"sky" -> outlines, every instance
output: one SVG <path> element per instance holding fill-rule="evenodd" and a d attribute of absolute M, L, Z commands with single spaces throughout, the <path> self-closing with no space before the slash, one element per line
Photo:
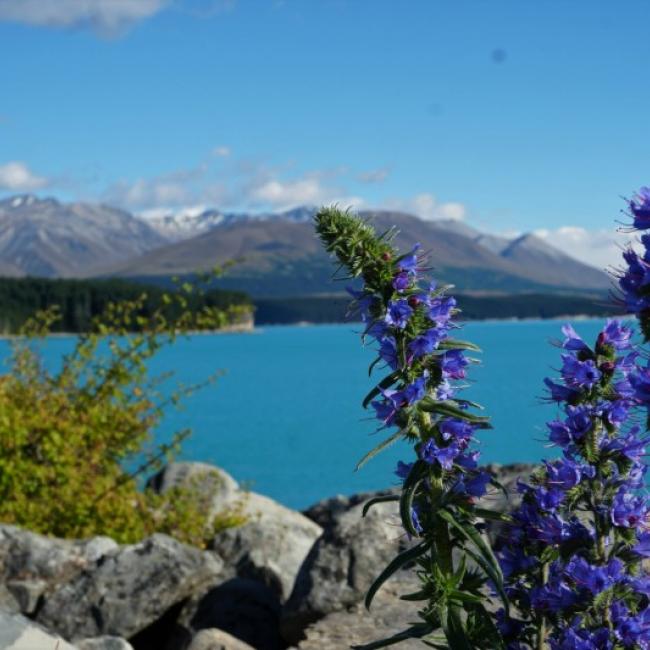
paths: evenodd
<path fill-rule="evenodd" d="M 648 0 L 403 0 L 0 0 L 0 197 L 25 192 L 67 200 L 104 201 L 144 215 L 202 205 L 229 211 L 265 211 L 336 202 L 343 207 L 401 209 L 428 219 L 456 219 L 482 230 L 511 235 L 532 230 L 566 252 L 600 267 L 617 261 L 624 236 L 615 232 L 626 202 L 642 184 L 650 184 L 650 149 L 648 145 L 650 40 L 646 35 L 650 12 Z"/>

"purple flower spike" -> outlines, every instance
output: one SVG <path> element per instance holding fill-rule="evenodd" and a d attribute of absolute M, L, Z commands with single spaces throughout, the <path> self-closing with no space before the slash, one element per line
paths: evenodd
<path fill-rule="evenodd" d="M 609 320 L 590 349 L 569 325 L 564 327 L 562 385 L 546 379 L 552 397 L 566 415 L 548 423 L 548 439 L 563 450 L 563 457 L 546 463 L 532 474 L 529 483 L 518 482 L 522 503 L 513 513 L 513 523 L 505 527 L 499 555 L 506 578 L 506 591 L 522 617 L 523 628 L 505 639 L 508 650 L 520 643 L 523 648 L 538 647 L 538 612 L 547 614 L 545 646 L 555 650 L 579 650 L 650 649 L 650 574 L 638 566 L 641 558 L 650 558 L 650 520 L 646 496 L 641 496 L 647 467 L 644 463 L 649 433 L 627 422 L 640 404 L 645 411 L 650 405 L 650 369 L 637 366 L 639 354 L 631 349 L 632 330 L 619 321 Z M 546 566 L 545 584 L 540 584 L 543 558 L 551 546 L 558 558 Z"/>

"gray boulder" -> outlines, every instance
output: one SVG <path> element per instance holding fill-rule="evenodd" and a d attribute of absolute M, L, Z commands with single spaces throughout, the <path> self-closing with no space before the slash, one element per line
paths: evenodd
<path fill-rule="evenodd" d="M 375 596 L 369 612 L 361 601 L 343 610 L 333 612 L 308 627 L 304 632 L 305 638 L 298 645 L 299 650 L 339 650 L 356 645 L 362 645 L 389 637 L 408 628 L 419 619 L 417 612 L 422 603 L 404 601 L 399 599 L 400 595 L 416 591 L 420 586 L 418 578 L 411 571 L 402 571 L 386 583 Z M 401 650 L 420 650 L 424 647 L 421 641 L 413 639 L 401 642 L 395 647 Z"/>
<path fill-rule="evenodd" d="M 342 610 L 362 600 L 367 590 L 377 576 L 399 551 L 406 541 L 400 526 L 396 503 L 382 503 L 373 507 L 366 517 L 362 518 L 362 504 L 356 505 L 340 516 L 334 525 L 327 529 L 317 541 L 299 571 L 293 591 L 283 610 L 281 622 L 281 631 L 286 641 L 293 645 L 303 638 L 303 631 L 310 624 L 333 612 Z"/>
<path fill-rule="evenodd" d="M 93 566 L 106 554 L 115 551 L 118 547 L 117 543 L 107 537 L 98 537 L 86 540 L 66 540 L 49 537 L 9 525 L 0 525 L 0 580 L 2 584 L 0 591 L 0 606 L 9 611 L 19 611 L 25 614 L 33 614 L 42 598 L 60 586 L 72 580 L 82 572 Z"/>
<path fill-rule="evenodd" d="M 361 493 L 350 495 L 339 495 L 319 501 L 301 513 L 325 529 L 331 527 L 337 522 L 340 516 L 355 506 L 364 503 L 373 497 L 399 493 L 399 488 L 393 488 L 374 492 Z"/>
<path fill-rule="evenodd" d="M 229 571 L 235 576 L 259 581 L 271 588 L 283 603 L 289 597 L 298 571 L 311 547 L 323 531 L 320 526 L 301 514 L 289 509 L 262 495 L 242 490 L 231 476 L 219 468 L 203 463 L 182 462 L 170 464 L 150 480 L 149 487 L 162 495 L 174 487 L 192 488 L 198 490 L 198 498 L 205 499 L 211 516 L 227 510 L 235 510 L 248 520 L 243 525 L 223 531 L 214 537 L 209 546 L 220 555 Z"/>
<path fill-rule="evenodd" d="M 185 545 L 165 535 L 156 534 L 135 545 L 124 546 L 104 556 L 100 562 L 77 576 L 47 597 L 36 618 L 42 624 L 70 640 L 107 635 L 129 638 L 161 617 L 173 606 L 219 582 L 221 578 L 222 563 L 216 554 Z"/>
<path fill-rule="evenodd" d="M 183 488 L 196 490 L 198 498 L 205 501 L 210 520 L 226 507 L 233 505 L 242 496 L 242 492 L 234 478 L 222 469 L 209 464 L 198 462 L 173 462 L 163 468 L 147 481 L 147 487 L 159 494 L 164 494 L 175 488 Z"/>
<path fill-rule="evenodd" d="M 75 648 L 59 637 L 48 632 L 32 621 L 18 614 L 13 614 L 0 610 L 0 649 L 5 650 L 75 650 Z"/>
<path fill-rule="evenodd" d="M 199 632 L 194 638 L 189 646 L 188 650 L 254 650 L 251 646 L 223 631 L 218 629 L 206 629 Z"/>
<path fill-rule="evenodd" d="M 218 552 L 227 566 L 232 568 L 239 577 L 256 580 L 270 587 L 277 595 L 281 602 L 286 601 L 291 593 L 298 572 L 309 551 L 322 532 L 321 527 L 296 511 L 291 510 L 264 496 L 250 492 L 245 498 L 242 512 L 248 520 L 243 525 L 223 531 L 212 540 L 210 547 Z"/>

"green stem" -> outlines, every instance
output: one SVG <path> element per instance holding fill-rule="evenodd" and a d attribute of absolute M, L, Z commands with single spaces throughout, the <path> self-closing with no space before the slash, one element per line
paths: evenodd
<path fill-rule="evenodd" d="M 436 551 L 437 562 L 438 566 L 445 576 L 453 575 L 453 567 L 452 548 L 448 524 L 439 518 L 436 522 L 433 533 Z M 432 488 L 431 492 L 434 503 L 442 491 L 443 487 L 441 478 L 431 479 Z"/>
<path fill-rule="evenodd" d="M 536 650 L 545 650 L 546 644 L 546 622 L 544 616 L 542 615 L 539 620 L 537 627 L 537 637 Z M 541 587 L 547 583 L 549 575 L 549 568 L 548 563 L 544 563 L 542 566 Z"/>

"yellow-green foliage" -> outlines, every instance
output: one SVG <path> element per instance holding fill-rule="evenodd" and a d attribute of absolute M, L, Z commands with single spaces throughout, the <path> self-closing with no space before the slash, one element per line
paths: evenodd
<path fill-rule="evenodd" d="M 26 325 L 23 336 L 14 340 L 11 373 L 0 377 L 0 521 L 62 537 L 109 536 L 122 543 L 134 542 L 153 532 L 166 532 L 185 542 L 201 545 L 216 531 L 243 522 L 242 505 L 218 514 L 212 522 L 207 519 L 208 505 L 198 486 L 174 489 L 162 496 L 137 488 L 145 473 L 157 469 L 176 449 L 188 431 L 177 432 L 172 444 L 157 448 L 133 474 L 124 469 L 136 455 L 141 455 L 167 404 L 174 403 L 196 386 L 177 391 L 164 400 L 158 390 L 161 378 L 148 378 L 146 363 L 162 346 L 173 342 L 178 333 L 195 329 L 196 322 L 185 311 L 171 323 L 160 310 L 146 319 L 139 315 L 146 295 L 137 300 L 111 305 L 105 314 L 95 319 L 89 332 L 79 337 L 72 352 L 66 356 L 56 373 L 44 368 L 37 348 L 57 317 L 55 309 L 40 313 Z M 135 322 L 142 331 L 130 335 Z M 169 300 L 178 300 L 171 293 Z"/>

